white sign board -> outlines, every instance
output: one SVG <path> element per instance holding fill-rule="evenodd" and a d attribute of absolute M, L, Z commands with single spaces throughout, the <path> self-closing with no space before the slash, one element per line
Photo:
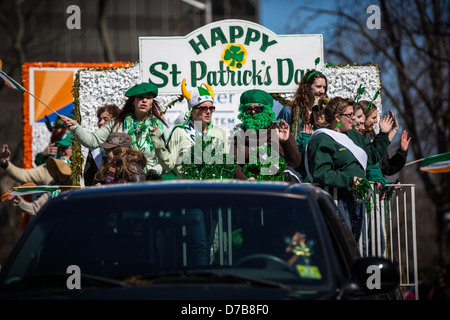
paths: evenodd
<path fill-rule="evenodd" d="M 257 88 L 272 93 L 289 93 L 295 91 L 304 73 L 311 69 L 323 69 L 323 38 L 321 34 L 315 35 L 278 35 L 258 24 L 242 20 L 223 20 L 203 26 L 184 37 L 139 37 L 140 63 L 140 81 L 154 83 L 159 89 L 159 94 L 179 94 L 182 80 L 186 79 L 187 88 L 198 87 L 203 83 L 207 83 L 212 86 L 215 92 L 228 93 L 241 93 L 247 90 Z"/>

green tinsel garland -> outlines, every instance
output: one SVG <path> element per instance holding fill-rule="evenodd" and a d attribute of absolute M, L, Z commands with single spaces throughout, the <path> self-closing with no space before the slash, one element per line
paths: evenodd
<path fill-rule="evenodd" d="M 287 167 L 286 161 L 281 157 L 277 157 L 278 163 L 279 168 L 277 173 L 273 175 L 265 175 L 261 174 L 262 168 L 269 168 L 272 164 L 271 162 L 267 163 L 261 163 L 261 155 L 272 155 L 271 147 L 267 145 L 268 146 L 261 146 L 256 149 L 256 153 L 250 153 L 251 161 L 243 166 L 243 172 L 248 178 L 253 177 L 257 174 L 256 181 L 284 181 L 285 177 L 284 171 Z"/>
<path fill-rule="evenodd" d="M 202 140 L 202 148 L 201 152 L 194 145 L 191 149 L 190 157 L 192 163 L 184 163 L 187 161 L 183 161 L 182 166 L 184 172 L 183 174 L 185 179 L 201 180 L 214 179 L 233 179 L 235 174 L 236 166 L 235 158 L 233 155 L 233 163 L 227 163 L 226 159 L 231 155 L 221 152 L 216 155 L 216 150 L 219 148 L 213 148 L 209 154 L 211 155 L 211 159 L 217 159 L 217 157 L 222 157 L 222 164 L 214 162 L 210 163 L 205 162 L 204 155 L 205 148 L 211 145 L 212 141 L 210 139 L 206 141 Z"/>
<path fill-rule="evenodd" d="M 368 214 L 370 214 L 372 207 L 371 202 L 376 203 L 376 196 L 374 190 L 373 190 L 369 181 L 365 179 L 361 179 L 361 181 L 356 185 L 356 189 L 354 193 L 354 197 L 355 201 L 361 201 L 363 202 L 365 207 Z"/>

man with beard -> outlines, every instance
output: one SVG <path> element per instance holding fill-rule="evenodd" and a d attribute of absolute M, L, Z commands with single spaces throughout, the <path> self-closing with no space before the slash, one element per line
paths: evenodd
<path fill-rule="evenodd" d="M 235 173 L 235 178 L 243 180 L 283 180 L 301 182 L 299 174 L 291 168 L 296 168 L 300 165 L 301 155 L 296 146 L 295 138 L 290 132 L 290 126 L 283 120 L 275 121 L 275 114 L 272 109 L 273 103 L 273 97 L 263 90 L 253 89 L 244 92 L 241 96 L 240 101 L 238 119 L 243 122 L 235 129 L 231 146 L 230 154 L 236 155 L 237 167 Z"/>

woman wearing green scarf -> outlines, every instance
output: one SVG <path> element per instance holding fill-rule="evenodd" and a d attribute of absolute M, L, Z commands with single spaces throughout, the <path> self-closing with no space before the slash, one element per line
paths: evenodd
<path fill-rule="evenodd" d="M 144 154 L 147 160 L 147 176 L 156 174 L 160 175 L 164 172 L 155 155 L 155 150 L 150 135 L 153 131 L 157 129 L 161 130 L 163 138 L 168 131 L 167 125 L 162 116 L 161 108 L 155 99 L 158 93 L 158 88 L 154 85 L 150 83 L 141 83 L 130 88 L 125 94 L 128 99 L 125 103 L 120 113 L 113 119 L 94 132 L 87 132 L 74 120 L 64 116 L 62 118 L 65 126 L 69 128 L 78 142 L 85 147 L 90 148 L 95 148 L 105 142 L 111 132 L 124 132 L 129 134 L 132 138 L 131 147 L 139 150 Z"/>

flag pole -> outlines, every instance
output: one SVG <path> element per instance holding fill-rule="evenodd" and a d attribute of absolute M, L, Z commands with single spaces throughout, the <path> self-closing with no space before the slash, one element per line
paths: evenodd
<path fill-rule="evenodd" d="M 405 164 L 405 166 L 419 162 L 423 160 L 423 158 L 418 160 L 412 161 L 410 162 Z"/>
<path fill-rule="evenodd" d="M 50 107 L 35 96 L 32 93 L 25 89 L 25 91 L 33 97 L 40 102 L 49 109 L 57 115 L 61 117 L 61 115 Z"/>
<path fill-rule="evenodd" d="M 61 115 L 46 104 L 35 96 L 21 85 L 2 70 L 2 61 L 0 58 L 0 75 L 8 86 L 12 88 L 12 87 L 11 83 L 13 84 L 15 88 L 13 88 L 22 93 L 26 92 L 40 102 L 46 107 L 56 114 L 61 117 Z"/>

